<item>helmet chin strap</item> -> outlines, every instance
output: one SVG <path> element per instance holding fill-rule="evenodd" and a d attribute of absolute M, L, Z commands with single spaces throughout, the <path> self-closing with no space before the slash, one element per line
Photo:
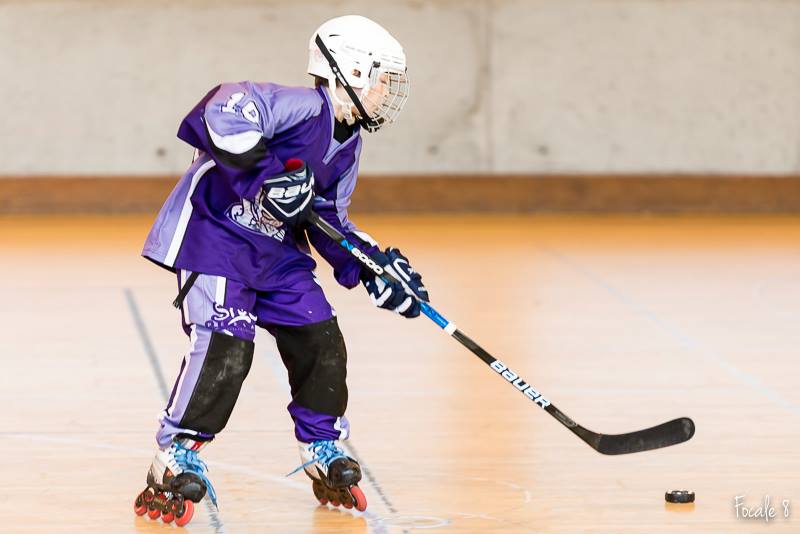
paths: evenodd
<path fill-rule="evenodd" d="M 336 61 L 325 45 L 319 34 L 316 35 L 315 42 L 323 55 L 326 59 L 336 79 L 344 89 L 360 115 L 359 119 L 354 117 L 351 109 L 345 103 L 342 108 L 345 119 L 350 123 L 347 117 L 352 117 L 353 122 L 357 122 L 369 132 L 376 131 L 380 126 L 376 121 L 372 119 L 366 111 L 356 93 L 343 74 Z M 343 104 L 339 98 L 335 94 L 335 87 L 331 89 L 337 103 Z"/>
<path fill-rule="evenodd" d="M 344 101 L 340 98 L 335 88 L 335 79 L 329 81 L 328 87 L 326 89 L 334 105 L 335 115 L 337 120 L 344 120 L 347 124 L 351 126 L 356 123 L 358 119 L 353 112 L 353 103 Z"/>

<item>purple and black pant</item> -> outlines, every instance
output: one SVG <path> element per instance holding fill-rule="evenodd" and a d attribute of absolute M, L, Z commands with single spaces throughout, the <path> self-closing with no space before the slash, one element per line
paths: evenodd
<path fill-rule="evenodd" d="M 184 299 L 182 307 L 183 327 L 190 339 L 190 348 L 184 357 L 167 406 L 159 418 L 160 426 L 156 438 L 160 447 L 167 447 L 175 436 L 181 435 L 207 441 L 224 427 L 250 365 L 249 361 L 240 365 L 222 351 L 227 350 L 235 356 L 237 347 L 250 345 L 250 359 L 256 326 L 263 327 L 275 337 L 282 360 L 288 371 L 292 397 L 288 410 L 294 422 L 296 439 L 304 441 L 347 439 L 350 426 L 344 414 L 347 402 L 346 371 L 346 350 L 333 310 L 312 272 L 308 271 L 306 277 L 273 291 L 256 291 L 239 282 L 219 276 L 201 274 Z M 202 412 L 211 412 L 219 408 L 214 403 L 231 404 L 220 422 L 210 426 L 198 423 L 207 419 Z M 179 281 L 182 286 L 190 272 L 179 270 Z M 231 384 L 215 378 L 234 377 Z M 209 405 L 209 392 L 214 394 Z"/>

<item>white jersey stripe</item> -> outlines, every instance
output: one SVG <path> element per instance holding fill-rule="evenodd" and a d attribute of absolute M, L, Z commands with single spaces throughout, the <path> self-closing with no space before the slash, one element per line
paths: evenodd
<path fill-rule="evenodd" d="M 173 267 L 175 260 L 180 249 L 193 208 L 192 209 L 191 199 L 198 182 L 207 171 L 217 164 L 212 160 L 203 164 L 195 173 L 192 178 L 190 187 L 184 202 L 182 210 L 166 256 L 163 263 L 169 267 Z"/>
<path fill-rule="evenodd" d="M 178 383 L 175 389 L 175 393 L 170 404 L 165 410 L 167 416 L 171 416 L 174 404 L 180 396 L 180 393 L 191 362 L 191 357 L 197 340 L 197 336 L 195 328 L 195 324 L 191 326 L 190 341 L 190 347 L 187 353 L 184 357 L 185 364 L 182 371 L 181 375 L 179 376 Z"/>
<path fill-rule="evenodd" d="M 225 304 L 226 284 L 227 280 L 225 277 L 217 276 L 215 298 L 215 302 L 223 307 Z"/>

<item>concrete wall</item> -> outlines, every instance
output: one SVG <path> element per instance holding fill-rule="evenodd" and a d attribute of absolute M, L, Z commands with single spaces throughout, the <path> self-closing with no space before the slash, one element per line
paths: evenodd
<path fill-rule="evenodd" d="M 307 84 L 305 72 L 307 38 L 321 21 L 338 14 L 361 13 L 388 26 L 407 48 L 413 84 L 412 98 L 398 124 L 367 139 L 362 169 L 367 173 L 508 173 L 584 172 L 797 173 L 800 169 L 800 1 L 796 0 L 237 0 L 116 0 L 0 0 L 0 175 L 57 174 L 171 174 L 183 171 L 190 151 L 173 136 L 181 117 L 210 87 L 223 80 L 257 79 L 290 84 Z"/>

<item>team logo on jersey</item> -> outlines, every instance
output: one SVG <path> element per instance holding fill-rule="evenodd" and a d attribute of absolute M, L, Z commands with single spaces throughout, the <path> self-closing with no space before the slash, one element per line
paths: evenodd
<path fill-rule="evenodd" d="M 255 330 L 256 316 L 244 309 L 227 308 L 217 303 L 214 303 L 214 312 L 210 320 L 206 321 L 205 326 L 206 327 L 216 331 L 222 331 L 241 338 L 249 338 L 255 334 Z"/>
<path fill-rule="evenodd" d="M 239 226 L 249 231 L 270 237 L 282 242 L 286 234 L 286 230 L 283 223 L 274 218 L 269 212 L 262 207 L 265 193 L 263 188 L 253 200 L 243 199 L 238 203 L 231 205 L 226 212 L 227 217 Z"/>

